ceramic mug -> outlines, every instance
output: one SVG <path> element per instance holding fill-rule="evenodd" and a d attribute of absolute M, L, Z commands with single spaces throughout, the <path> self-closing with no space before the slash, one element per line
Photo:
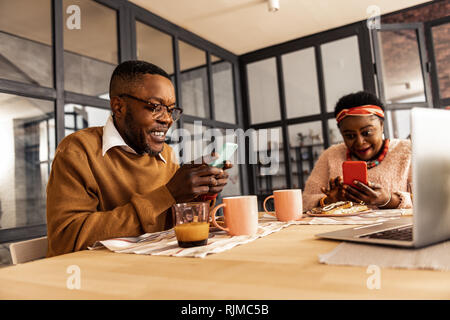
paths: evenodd
<path fill-rule="evenodd" d="M 258 226 L 258 210 L 257 197 L 253 195 L 251 196 L 246 196 L 226 197 L 222 199 L 223 203 L 215 207 L 211 212 L 212 222 L 215 227 L 225 231 L 231 236 L 246 235 L 252 235 L 256 234 Z M 221 227 L 216 220 L 216 212 L 223 207 L 225 228 Z"/>
<path fill-rule="evenodd" d="M 302 189 L 288 189 L 286 190 L 277 190 L 273 192 L 273 195 L 267 197 L 264 201 L 263 205 L 265 212 L 271 215 L 276 217 L 280 221 L 284 221 L 299 220 L 302 216 L 303 211 L 302 198 Z M 270 198 L 274 198 L 275 206 L 275 213 L 271 212 L 266 209 L 266 203 Z"/>

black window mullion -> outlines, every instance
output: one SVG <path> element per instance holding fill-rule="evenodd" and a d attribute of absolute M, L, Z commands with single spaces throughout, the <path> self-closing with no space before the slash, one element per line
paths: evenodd
<path fill-rule="evenodd" d="M 247 67 L 247 63 L 242 63 L 240 62 L 239 72 L 240 78 L 240 83 L 242 103 L 242 109 L 244 129 L 247 129 L 251 127 L 251 123 L 250 104 L 248 80 Z"/>
<path fill-rule="evenodd" d="M 64 94 L 64 99 L 65 103 L 70 103 L 79 104 L 85 106 L 89 106 L 104 109 L 110 109 L 110 104 L 109 100 L 103 99 L 93 96 L 86 95 L 73 92 L 65 91 Z"/>
<path fill-rule="evenodd" d="M 242 109 L 238 112 L 242 112 L 242 116 L 241 123 L 244 130 L 252 128 L 251 124 L 250 115 L 250 108 L 248 83 L 248 79 L 246 65 L 239 60 L 239 88 L 241 93 Z M 247 139 L 245 142 L 245 150 L 249 150 L 248 151 L 245 156 L 245 163 L 246 169 L 248 176 L 248 191 L 252 194 L 256 194 L 258 186 L 257 181 L 256 164 L 250 164 L 250 153 L 254 153 L 253 147 Z M 237 84 L 234 85 L 237 86 Z"/>
<path fill-rule="evenodd" d="M 433 42 L 432 27 L 431 23 L 426 23 L 424 28 L 427 51 L 429 55 L 430 67 L 431 89 L 433 100 L 433 105 L 436 109 L 442 107 L 441 102 L 440 96 L 440 92 L 438 80 L 438 74 L 435 56 L 434 46 Z"/>
<path fill-rule="evenodd" d="M 323 117 L 323 115 L 321 114 L 317 114 L 315 115 L 311 115 L 294 118 L 288 119 L 286 120 L 286 124 L 289 125 L 304 123 L 309 122 L 317 121 L 321 121 Z"/>
<path fill-rule="evenodd" d="M 207 66 L 207 71 L 208 91 L 209 107 L 210 115 L 210 119 L 215 120 L 215 113 L 214 98 L 213 77 L 211 61 L 211 56 L 209 52 L 205 51 Z"/>
<path fill-rule="evenodd" d="M 183 118 L 184 122 L 188 122 L 192 123 L 195 121 L 201 121 L 203 125 L 215 128 L 215 127 L 229 129 L 235 129 L 239 128 L 238 125 L 225 122 L 218 121 L 216 120 L 208 119 L 196 116 L 189 115 L 185 114 L 187 115 L 183 115 Z"/>
<path fill-rule="evenodd" d="M 50 172 L 51 168 L 50 164 L 51 162 L 50 156 L 51 152 L 50 141 L 50 129 L 49 120 L 47 119 L 45 123 L 46 123 L 47 144 L 47 172 L 48 176 L 50 176 Z"/>
<path fill-rule="evenodd" d="M 250 128 L 252 128 L 256 130 L 265 129 L 276 127 L 280 127 L 286 124 L 286 123 L 281 120 L 277 120 L 277 121 L 268 122 L 256 124 L 251 125 Z"/>
<path fill-rule="evenodd" d="M 322 57 L 321 52 L 320 45 L 314 45 L 315 52 L 315 56 L 317 69 L 317 76 L 319 92 L 320 108 L 321 114 L 321 118 L 322 130 L 324 142 L 324 147 L 325 149 L 329 147 L 329 136 L 328 127 L 327 106 L 326 95 L 324 81 L 324 74 Z"/>
<path fill-rule="evenodd" d="M 56 90 L 53 88 L 42 87 L 12 80 L 0 79 L 0 92 L 33 98 L 39 99 L 52 100 L 56 99 Z"/>
<path fill-rule="evenodd" d="M 427 107 L 433 107 L 433 97 L 431 92 L 430 77 L 430 71 L 432 71 L 427 68 L 429 61 L 426 50 L 426 46 L 424 34 L 424 27 L 422 23 L 417 25 L 416 32 L 417 36 L 420 58 L 421 66 L 423 83 L 424 85 L 425 103 Z"/>
<path fill-rule="evenodd" d="M 242 100 L 238 97 L 241 97 L 241 83 L 239 75 L 239 63 L 237 62 L 231 62 L 232 66 L 232 70 L 233 92 L 234 101 L 235 115 L 235 122 L 239 127 L 244 128 L 245 128 L 245 124 L 244 120 Z"/>
<path fill-rule="evenodd" d="M 132 60 L 136 59 L 136 35 L 135 20 L 131 13 L 130 7 L 124 4 L 126 3 L 121 3 L 118 10 L 118 26 L 119 60 L 121 62 Z"/>
<path fill-rule="evenodd" d="M 173 36 L 172 38 L 173 56 L 173 62 L 175 74 L 175 83 L 176 97 L 177 105 L 181 108 L 183 109 L 182 100 L 181 80 L 180 63 L 179 45 L 179 41 L 177 36 Z M 179 121 L 179 128 L 183 128 L 184 120 L 185 115 L 183 113 L 181 117 L 178 121 Z"/>
<path fill-rule="evenodd" d="M 52 27 L 53 49 L 54 87 L 56 91 L 55 109 L 56 145 L 65 137 L 64 108 L 64 54 L 63 33 L 64 29 L 62 1 L 54 0 L 52 2 Z"/>
<path fill-rule="evenodd" d="M 276 62 L 277 76 L 279 96 L 280 107 L 280 111 L 282 126 L 281 124 L 283 141 L 283 147 L 284 157 L 286 181 L 288 188 L 292 188 L 292 173 L 290 157 L 290 147 L 288 129 L 286 123 L 286 104 L 284 82 L 283 71 L 282 60 L 280 55 L 276 55 Z"/>
<path fill-rule="evenodd" d="M 361 22 L 361 26 L 358 30 L 357 33 L 359 49 L 360 60 L 362 73 L 362 77 L 364 90 L 376 95 L 375 72 L 373 65 L 372 56 L 372 51 L 370 39 L 370 34 L 369 30 L 366 26 L 366 22 Z"/>
<path fill-rule="evenodd" d="M 239 73 L 239 62 L 231 62 L 232 66 L 232 71 L 233 91 L 235 114 L 235 121 L 238 127 L 243 128 L 245 127 L 244 123 L 243 108 L 241 102 L 242 100 L 238 97 L 241 97 L 241 91 Z M 240 164 L 240 172 L 239 176 L 241 189 L 240 192 L 243 194 L 249 194 L 251 190 L 249 184 L 251 179 L 247 164 L 244 161 L 244 164 Z M 240 148 L 244 147 L 244 153 L 249 148 L 244 146 L 239 146 Z M 245 160 L 245 154 L 244 157 Z"/>
<path fill-rule="evenodd" d="M 36 225 L 3 229 L 0 230 L 0 243 L 19 241 L 45 236 L 47 235 L 47 225 L 45 224 Z"/>

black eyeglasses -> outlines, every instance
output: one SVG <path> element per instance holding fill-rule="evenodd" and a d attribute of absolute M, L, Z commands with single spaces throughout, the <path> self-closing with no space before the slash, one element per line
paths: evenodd
<path fill-rule="evenodd" d="M 144 103 L 148 105 L 152 112 L 154 120 L 155 119 L 160 119 L 164 114 L 166 112 L 170 115 L 173 121 L 177 121 L 180 117 L 182 113 L 182 109 L 175 107 L 170 108 L 167 106 L 163 104 L 157 103 L 152 103 L 152 102 L 141 99 L 128 94 L 120 94 L 119 97 L 126 97 L 131 98 L 140 102 Z"/>

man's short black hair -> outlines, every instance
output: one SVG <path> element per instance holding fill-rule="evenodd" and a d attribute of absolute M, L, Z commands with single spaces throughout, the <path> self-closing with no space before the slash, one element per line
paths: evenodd
<path fill-rule="evenodd" d="M 144 74 L 153 74 L 160 75 L 167 78 L 167 79 L 171 80 L 170 76 L 161 68 L 151 63 L 145 61 L 135 60 L 131 60 L 120 63 L 113 72 L 110 82 L 110 88 L 109 93 L 111 97 L 124 93 L 129 93 L 132 87 L 136 86 L 137 82 L 141 80 Z"/>
<path fill-rule="evenodd" d="M 334 112 L 334 116 L 336 117 L 340 111 L 344 109 L 361 106 L 366 105 L 375 105 L 380 107 L 384 112 L 384 107 L 381 101 L 374 95 L 368 92 L 364 91 L 360 91 L 358 92 L 349 94 L 342 97 L 339 100 L 336 104 Z M 379 118 L 382 120 L 384 119 Z"/>

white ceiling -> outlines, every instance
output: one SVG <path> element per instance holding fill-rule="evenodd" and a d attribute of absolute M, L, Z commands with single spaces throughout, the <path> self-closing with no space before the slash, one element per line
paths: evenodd
<path fill-rule="evenodd" d="M 137 5 L 222 47 L 238 55 L 305 36 L 366 19 L 371 15 L 366 10 L 373 5 L 378 6 L 381 14 L 388 13 L 429 1 L 430 0 L 280 0 L 280 10 L 273 13 L 268 11 L 268 5 L 266 0 L 129 0 Z"/>

